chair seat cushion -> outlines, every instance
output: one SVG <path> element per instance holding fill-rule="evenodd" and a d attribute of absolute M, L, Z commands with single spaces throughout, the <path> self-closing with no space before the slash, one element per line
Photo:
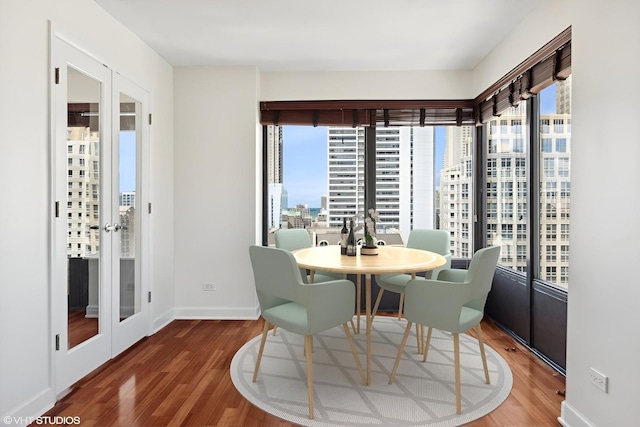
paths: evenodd
<path fill-rule="evenodd" d="M 383 275 L 376 276 L 376 282 L 379 287 L 388 291 L 399 293 L 404 293 L 407 284 L 411 279 L 411 274 L 385 274 Z M 419 276 L 415 279 L 424 279 Z"/>
<path fill-rule="evenodd" d="M 262 316 L 266 321 L 279 327 L 297 334 L 305 335 L 309 335 L 309 329 L 307 311 L 303 305 L 294 302 L 287 303 L 272 307 L 262 312 Z"/>

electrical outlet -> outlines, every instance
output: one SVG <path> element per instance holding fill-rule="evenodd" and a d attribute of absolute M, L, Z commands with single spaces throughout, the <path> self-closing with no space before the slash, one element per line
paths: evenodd
<path fill-rule="evenodd" d="M 608 391 L 608 377 L 594 369 L 595 368 L 591 368 L 590 373 L 590 382 L 600 389 L 605 393 L 609 392 Z"/>
<path fill-rule="evenodd" d="M 216 291 L 216 285 L 213 283 L 203 283 L 203 291 Z"/>

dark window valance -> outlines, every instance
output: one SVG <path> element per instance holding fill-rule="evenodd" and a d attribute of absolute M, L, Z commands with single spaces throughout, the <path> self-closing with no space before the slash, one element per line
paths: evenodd
<path fill-rule="evenodd" d="M 512 106 L 516 106 L 520 100 L 526 99 L 532 95 L 537 93 L 557 80 L 565 80 L 571 73 L 571 26 L 559 35 L 481 94 L 476 98 L 475 103 L 478 107 L 478 124 L 485 123 Z"/>
<path fill-rule="evenodd" d="M 332 126 L 370 126 L 374 127 L 393 126 L 463 125 L 470 125 L 475 123 L 473 108 L 474 100 L 390 100 L 386 101 L 364 100 L 334 101 L 277 101 L 260 103 L 261 117 L 261 124 Z"/>

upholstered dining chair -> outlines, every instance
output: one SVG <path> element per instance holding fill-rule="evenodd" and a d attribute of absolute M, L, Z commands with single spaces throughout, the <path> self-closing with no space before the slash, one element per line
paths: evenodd
<path fill-rule="evenodd" d="M 464 333 L 475 327 L 485 376 L 485 381 L 488 385 L 490 381 L 480 323 L 484 315 L 485 302 L 492 285 L 493 278 L 500 250 L 499 246 L 480 249 L 474 255 L 468 270 L 448 269 L 440 272 L 437 280 L 411 280 L 406 286 L 405 317 L 408 321 L 390 377 L 389 384 L 393 382 L 405 345 L 413 323 L 429 327 L 423 350 L 423 361 L 427 360 L 428 348 L 433 328 L 451 332 L 453 337 L 456 399 L 456 413 L 461 414 L 460 364 L 459 333 Z"/>
<path fill-rule="evenodd" d="M 450 236 L 448 231 L 442 230 L 420 229 L 414 229 L 410 233 L 405 247 L 435 252 L 443 256 L 446 261 L 445 265 L 432 271 L 425 272 L 425 279 L 437 277 L 438 272 L 451 267 Z M 401 319 L 403 310 L 404 290 L 407 283 L 412 279 L 411 274 L 401 274 L 385 274 L 376 276 L 376 282 L 380 289 L 372 312 L 372 320 L 375 315 L 379 307 L 383 294 L 385 290 L 401 294 L 398 312 L 398 319 Z"/>
<path fill-rule="evenodd" d="M 252 381 L 256 382 L 269 328 L 273 325 L 305 337 L 304 352 L 306 358 L 309 411 L 309 419 L 314 417 L 313 400 L 313 375 L 312 371 L 313 335 L 340 325 L 343 327 L 363 383 L 367 382 L 347 323 L 352 318 L 355 301 L 355 292 L 352 282 L 345 280 L 328 281 L 316 286 L 309 286 L 303 283 L 295 258 L 289 251 L 279 248 L 256 246 L 250 246 L 249 250 L 258 298 L 265 323 Z"/>
<path fill-rule="evenodd" d="M 298 249 L 307 248 L 312 246 L 312 244 L 310 236 L 306 229 L 278 229 L 274 234 L 276 247 L 292 251 Z M 346 274 L 328 272 L 324 271 L 316 271 L 314 275 L 314 283 L 320 283 L 322 282 L 346 278 Z M 304 283 L 309 283 L 309 278 L 305 270 L 301 268 L 301 273 Z"/>

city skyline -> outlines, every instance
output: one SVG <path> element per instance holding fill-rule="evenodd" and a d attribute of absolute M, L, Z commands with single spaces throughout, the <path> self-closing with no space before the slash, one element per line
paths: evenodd
<path fill-rule="evenodd" d="M 310 208 L 321 208 L 321 197 L 327 195 L 327 145 L 328 127 L 294 126 L 295 125 L 283 126 L 283 185 L 288 194 L 289 208 L 293 208 L 299 204 L 305 204 Z M 435 126 L 435 181 L 436 189 L 440 189 L 440 171 L 443 167 L 446 126 Z M 540 105 L 541 114 L 552 114 L 556 112 L 556 85 L 552 85 L 542 90 L 540 96 L 541 107 Z"/>

